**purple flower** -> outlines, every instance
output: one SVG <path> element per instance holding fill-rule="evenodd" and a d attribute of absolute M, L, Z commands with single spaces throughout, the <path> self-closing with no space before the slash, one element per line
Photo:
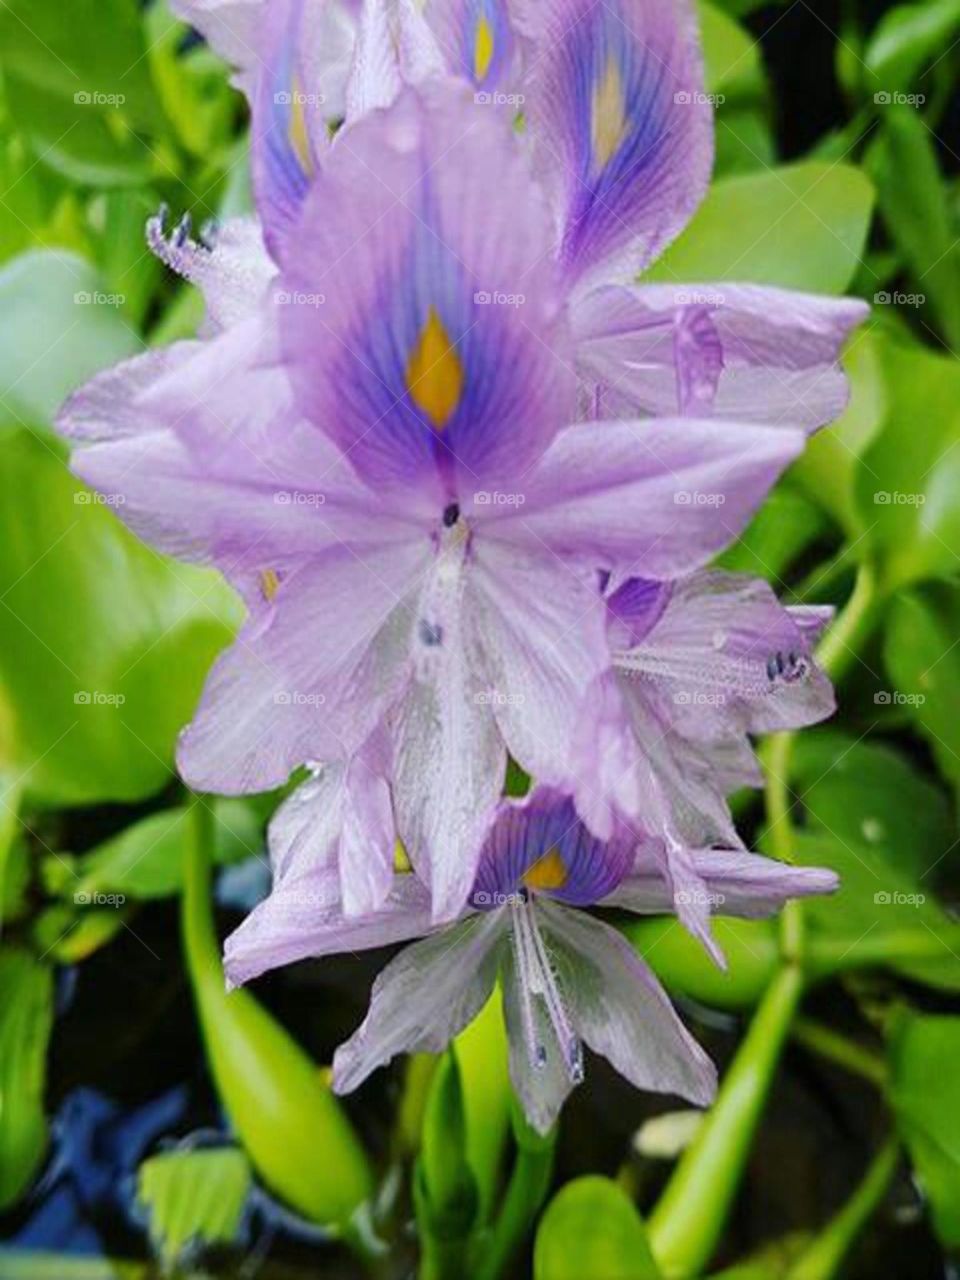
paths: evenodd
<path fill-rule="evenodd" d="M 179 767 L 192 786 L 225 793 L 272 789 L 306 761 L 352 761 L 377 731 L 387 733 L 396 826 L 418 872 L 432 887 L 437 918 L 458 914 L 474 878 L 479 851 L 500 796 L 508 752 L 540 782 L 569 787 L 572 738 L 589 716 L 584 696 L 610 666 L 605 607 L 596 573 L 672 580 L 696 570 L 735 535 L 804 441 L 799 432 L 689 418 L 578 424 L 565 268 L 548 253 L 553 220 L 507 114 L 477 111 L 470 92 L 457 82 L 433 81 L 354 123 L 316 174 L 266 295 L 210 339 L 152 354 L 99 378 L 65 408 L 62 428 L 81 442 L 74 468 L 94 487 L 124 494 L 123 519 L 160 549 L 217 566 L 244 596 L 250 616 L 235 645 L 216 664 L 196 718 L 180 744 Z M 523 280 L 522 306 L 487 306 L 482 295 L 499 280 Z M 677 503 L 686 490 L 720 495 L 716 505 Z M 369 883 L 347 900 L 368 905 Z"/>
<path fill-rule="evenodd" d="M 484 1006 L 498 979 L 502 985 L 513 1083 L 531 1122 L 542 1132 L 551 1127 L 568 1092 L 583 1078 L 583 1043 L 604 1056 L 637 1087 L 675 1093 L 703 1105 L 711 1100 L 715 1084 L 714 1067 L 681 1023 L 652 973 L 618 932 L 583 909 L 595 905 L 648 914 L 672 910 L 671 896 L 647 847 L 622 828 L 605 844 L 589 833 L 569 800 L 543 787 L 522 802 L 503 802 L 484 846 L 467 908 L 458 922 L 439 928 L 432 926 L 429 894 L 413 875 L 398 875 L 382 911 L 366 917 L 346 917 L 338 899 L 336 879 L 304 850 L 277 869 L 276 890 L 226 942 L 226 969 L 231 983 L 242 983 L 272 967 L 310 956 L 372 948 L 428 935 L 392 960 L 376 980 L 366 1021 L 335 1054 L 334 1088 L 347 1093 L 400 1052 L 439 1052 Z M 727 915 L 759 916 L 776 911 L 787 897 L 833 891 L 837 880 L 831 871 L 791 867 L 739 851 L 695 853 L 705 898 Z"/>

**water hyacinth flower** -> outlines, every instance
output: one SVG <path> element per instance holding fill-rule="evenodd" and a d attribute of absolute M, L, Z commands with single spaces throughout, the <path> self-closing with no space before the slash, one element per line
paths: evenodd
<path fill-rule="evenodd" d="M 610 667 L 606 606 L 597 587 L 597 572 L 673 580 L 699 568 L 734 537 L 804 441 L 801 432 L 688 418 L 579 424 L 565 269 L 549 253 L 552 215 L 507 115 L 478 111 L 467 85 L 434 79 L 356 122 L 315 175 L 275 281 L 258 307 L 205 342 L 172 348 L 102 377 L 67 406 L 61 426 L 80 443 L 74 468 L 97 489 L 123 493 L 122 518 L 161 550 L 215 564 L 242 592 L 251 616 L 234 646 L 215 665 L 196 719 L 182 739 L 178 765 L 194 787 L 226 793 L 272 789 L 305 761 L 351 761 L 382 728 L 391 743 L 390 774 L 398 833 L 432 892 L 438 919 L 458 914 L 473 882 L 479 852 L 501 793 L 508 751 L 534 778 L 557 786 L 570 784 L 572 734 L 584 721 L 585 694 Z M 523 307 L 491 307 L 476 300 L 504 277 L 525 281 Z M 393 846 L 381 848 L 373 883 L 386 892 Z M 719 493 L 717 504 L 678 505 L 678 491 Z"/>
<path fill-rule="evenodd" d="M 763 785 L 749 735 L 804 727 L 829 717 L 836 708 L 832 685 L 814 661 L 813 645 L 832 614 L 830 609 L 781 606 L 768 583 L 741 575 L 705 570 L 677 582 L 655 582 L 632 578 L 607 592 L 612 668 L 590 696 L 605 707 L 605 716 L 587 722 L 576 751 L 577 799 L 581 812 L 601 834 L 612 829 L 617 813 L 642 820 L 658 836 L 650 844 L 674 893 L 680 918 L 711 947 L 705 891 L 689 851 L 710 846 L 743 848 L 725 797 L 741 787 Z"/>
<path fill-rule="evenodd" d="M 229 981 L 238 985 L 268 969 L 307 957 L 373 948 L 425 936 L 390 962 L 375 982 L 366 1021 L 334 1056 L 334 1086 L 347 1093 L 401 1052 L 439 1052 L 484 1006 L 499 978 L 509 1036 L 511 1079 L 532 1124 L 542 1132 L 552 1125 L 569 1091 L 583 1079 L 583 1044 L 601 1054 L 639 1088 L 674 1093 L 702 1105 L 710 1102 L 716 1082 L 713 1065 L 684 1027 L 656 979 L 622 935 L 586 910 L 594 905 L 646 914 L 672 911 L 671 895 L 645 843 L 624 827 L 605 843 L 593 836 L 578 817 L 571 799 L 542 787 L 522 801 L 503 801 L 485 843 L 467 907 L 458 922 L 437 929 L 432 923 L 428 892 L 413 875 L 397 875 L 382 911 L 366 917 L 347 917 L 338 899 L 336 877 L 305 855 L 276 868 L 277 888 L 226 942 L 225 962 Z M 707 851 L 694 855 L 708 896 L 726 915 L 757 916 L 775 912 L 788 897 L 833 891 L 837 879 L 831 871 L 792 867 L 739 851 Z"/>

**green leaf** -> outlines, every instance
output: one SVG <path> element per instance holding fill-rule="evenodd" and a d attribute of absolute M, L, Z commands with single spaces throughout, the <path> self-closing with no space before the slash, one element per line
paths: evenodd
<path fill-rule="evenodd" d="M 178 892 L 182 886 L 184 846 L 189 836 L 189 810 L 181 807 L 148 816 L 78 859 L 75 865 L 76 879 L 71 877 L 63 890 L 74 899 L 94 901 L 98 894 L 121 894 L 141 900 L 157 899 Z M 215 828 L 214 861 L 219 864 L 234 862 L 261 851 L 263 844 L 262 826 L 254 809 L 244 799 L 221 799 L 214 802 Z"/>
<path fill-rule="evenodd" d="M 802 799 L 808 825 L 816 826 L 842 843 L 874 851 L 909 874 L 921 877 L 937 864 L 954 842 L 953 821 L 947 796 L 894 748 L 882 742 L 870 742 L 828 727 L 799 734 L 794 745 L 792 780 Z"/>
<path fill-rule="evenodd" d="M 14 721 L 12 733 L 17 761 L 27 772 L 25 784 L 34 801 L 79 805 L 103 800 L 136 801 L 157 792 L 170 778 L 176 735 L 191 716 L 210 663 L 229 637 L 237 606 L 220 579 L 212 573 L 165 561 L 126 532 L 108 507 L 92 500 L 42 440 L 22 430 L 0 438 L 0 486 L 6 496 L 0 512 L 0 687 L 6 693 Z"/>
<path fill-rule="evenodd" d="M 509 1129 L 512 1092 L 508 1066 L 508 1044 L 502 1009 L 502 996 L 498 987 L 481 1012 L 453 1043 L 462 1079 L 466 1127 L 467 1156 L 479 1190 L 481 1213 L 485 1217 L 489 1214 L 497 1188 Z"/>
<path fill-rule="evenodd" d="M 145 1263 L 109 1258 L 83 1257 L 30 1250 L 3 1248 L 0 1270 L 3 1280 L 150 1280 L 153 1271 Z M 181 1280 L 191 1280 L 190 1276 L 185 1274 Z"/>
<path fill-rule="evenodd" d="M 105 288 L 104 282 L 94 267 L 74 254 L 45 250 L 31 251 L 9 262 L 0 273 L 0 428 L 8 423 L 50 426 L 57 409 L 68 394 L 101 369 L 143 349 L 138 335 L 125 323 L 119 308 L 119 300 Z"/>
<path fill-rule="evenodd" d="M 960 1248 L 960 1078 L 955 1067 L 960 1056 L 960 1017 L 914 1015 L 905 1011 L 895 1024 L 889 1048 L 891 1073 L 890 1098 L 900 1132 L 930 1204 L 933 1225 L 942 1243 L 949 1248 Z"/>
<path fill-rule="evenodd" d="M 252 1180 L 249 1161 L 241 1150 L 225 1148 L 169 1151 L 150 1158 L 139 1166 L 137 1198 L 148 1212 L 150 1238 L 166 1269 L 174 1267 L 190 1247 L 232 1243 L 237 1238 Z"/>
<path fill-rule="evenodd" d="M 960 361 L 910 343 L 877 334 L 878 350 L 885 374 L 888 402 L 884 425 L 862 457 L 857 476 L 857 501 L 863 525 L 868 531 L 862 545 L 880 562 L 884 587 L 888 592 L 922 579 L 955 575 L 960 567 L 960 505 L 956 500 L 960 475 Z"/>
<path fill-rule="evenodd" d="M 48 1132 L 43 1103 L 46 1074 L 46 1057 L 53 1017 L 53 982 L 50 968 L 21 948 L 5 947 L 0 953 L 0 1212 L 12 1206 L 28 1188 L 38 1170 L 47 1146 Z"/>
<path fill-rule="evenodd" d="M 881 212 L 898 250 L 908 264 L 914 292 L 903 295 L 916 300 L 913 305 L 923 308 L 928 294 L 932 311 L 950 346 L 960 344 L 960 260 L 948 204 L 946 184 L 941 174 L 935 139 L 919 111 L 907 105 L 890 104 L 882 109 L 880 137 L 871 152 L 870 172 L 876 182 Z"/>
<path fill-rule="evenodd" d="M 873 332 L 866 330 L 853 339 L 843 361 L 850 382 L 851 396 L 847 409 L 838 421 L 815 435 L 790 473 L 791 480 L 839 524 L 851 540 L 856 540 L 866 527 L 855 495 L 860 459 L 880 431 L 887 412 L 888 403 L 881 342 Z"/>
<path fill-rule="evenodd" d="M 568 1183 L 551 1201 L 544 1213 L 537 1233 L 534 1252 L 534 1280 L 584 1280 L 587 1276 L 605 1280 L 658 1280 L 661 1275 L 652 1254 L 643 1220 L 624 1191 L 610 1179 L 588 1175 Z"/>
<path fill-rule="evenodd" d="M 901 4 L 884 13 L 868 41 L 864 57 L 868 72 L 867 87 L 870 93 L 906 91 L 923 65 L 942 56 L 952 41 L 954 31 L 960 24 L 960 0 L 925 0 L 924 3 Z"/>
<path fill-rule="evenodd" d="M 159 132 L 165 123 L 148 69 L 147 48 L 141 16 L 136 0 L 73 0 L 66 6 L 55 0 L 5 0 L 0 7 L 0 66 L 75 105 L 78 111 L 117 110 L 116 104 L 101 99 L 121 97 L 120 109 L 139 127 Z"/>
<path fill-rule="evenodd" d="M 646 279 L 674 282 L 744 281 L 833 294 L 844 294 L 853 279 L 862 257 L 873 206 L 873 190 L 866 176 L 847 164 L 804 163 L 716 181 L 689 226 L 656 264 Z"/>
<path fill-rule="evenodd" d="M 768 88 L 760 53 L 760 46 L 747 30 L 732 17 L 714 4 L 702 1 L 697 5 L 703 49 L 706 87 L 709 94 L 722 95 L 728 100 L 755 100 L 764 98 Z"/>
<path fill-rule="evenodd" d="M 878 963 L 912 980 L 948 991 L 960 991 L 960 955 L 956 953 L 957 931 L 951 918 L 935 899 L 930 884 L 879 849 L 838 839 L 835 835 L 803 831 L 794 835 L 798 861 L 806 865 L 825 866 L 837 871 L 841 884 L 833 896 L 812 898 L 805 907 L 813 947 L 823 942 L 818 955 L 825 957 L 824 971 L 872 966 Z M 931 958 L 911 958 L 917 950 Z"/>
<path fill-rule="evenodd" d="M 931 584 L 925 587 L 901 593 L 891 602 L 884 635 L 884 660 L 894 688 L 889 691 L 891 699 L 896 697 L 928 740 L 943 774 L 955 783 L 960 783 L 960 721 L 956 712 L 960 704 L 960 651 L 955 644 L 960 628 L 960 594 L 955 584 Z"/>
<path fill-rule="evenodd" d="M 782 580 L 796 559 L 815 541 L 830 530 L 830 523 L 816 504 L 807 496 L 781 484 L 768 497 L 738 541 L 719 558 L 718 564 L 725 569 L 767 579 L 778 591 L 782 585 Z"/>
<path fill-rule="evenodd" d="M 714 934 L 727 959 L 727 971 L 720 970 L 707 954 L 701 942 L 692 936 L 673 918 L 663 917 L 633 921 L 620 927 L 623 933 L 672 994 L 689 997 L 712 1007 L 735 1010 L 754 1007 L 763 994 L 775 972 L 779 957 L 776 924 L 769 920 L 742 920 L 717 916 L 713 922 Z"/>
<path fill-rule="evenodd" d="M 188 968 L 210 1069 L 231 1123 L 259 1175 L 273 1191 L 309 1220 L 349 1231 L 353 1217 L 373 1192 L 372 1172 L 364 1150 L 322 1072 L 274 1017 L 246 990 L 227 991 L 211 906 L 208 846 L 213 843 L 210 811 L 198 799 L 194 809 L 194 838 L 187 844 L 184 892 L 181 901 L 183 935 Z"/>
<path fill-rule="evenodd" d="M 439 1243 L 468 1239 L 476 1224 L 479 1206 L 478 1189 L 468 1159 L 464 1097 L 456 1054 L 449 1050 L 439 1062 L 430 1085 L 424 1115 L 420 1155 L 417 1165 L 417 1214 L 422 1236 L 434 1236 Z"/>

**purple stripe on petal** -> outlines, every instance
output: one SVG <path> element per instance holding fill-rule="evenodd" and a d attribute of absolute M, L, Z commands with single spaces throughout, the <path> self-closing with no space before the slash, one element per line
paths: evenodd
<path fill-rule="evenodd" d="M 630 578 L 619 586 L 607 600 L 611 629 L 611 642 L 614 647 L 628 648 L 640 643 L 661 618 L 669 602 L 672 591 L 671 584 L 638 578 Z"/>

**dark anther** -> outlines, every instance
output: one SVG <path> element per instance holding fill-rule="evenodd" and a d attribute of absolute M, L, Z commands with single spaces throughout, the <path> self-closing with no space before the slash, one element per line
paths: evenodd
<path fill-rule="evenodd" d="M 458 503 L 454 502 L 447 506 L 443 513 L 442 521 L 445 528 L 453 528 L 457 523 L 460 517 L 460 508 Z"/>
<path fill-rule="evenodd" d="M 443 637 L 443 632 L 442 627 L 438 624 L 429 622 L 425 620 L 421 620 L 419 627 L 419 637 L 422 644 L 427 647 L 434 648 L 442 645 Z"/>

